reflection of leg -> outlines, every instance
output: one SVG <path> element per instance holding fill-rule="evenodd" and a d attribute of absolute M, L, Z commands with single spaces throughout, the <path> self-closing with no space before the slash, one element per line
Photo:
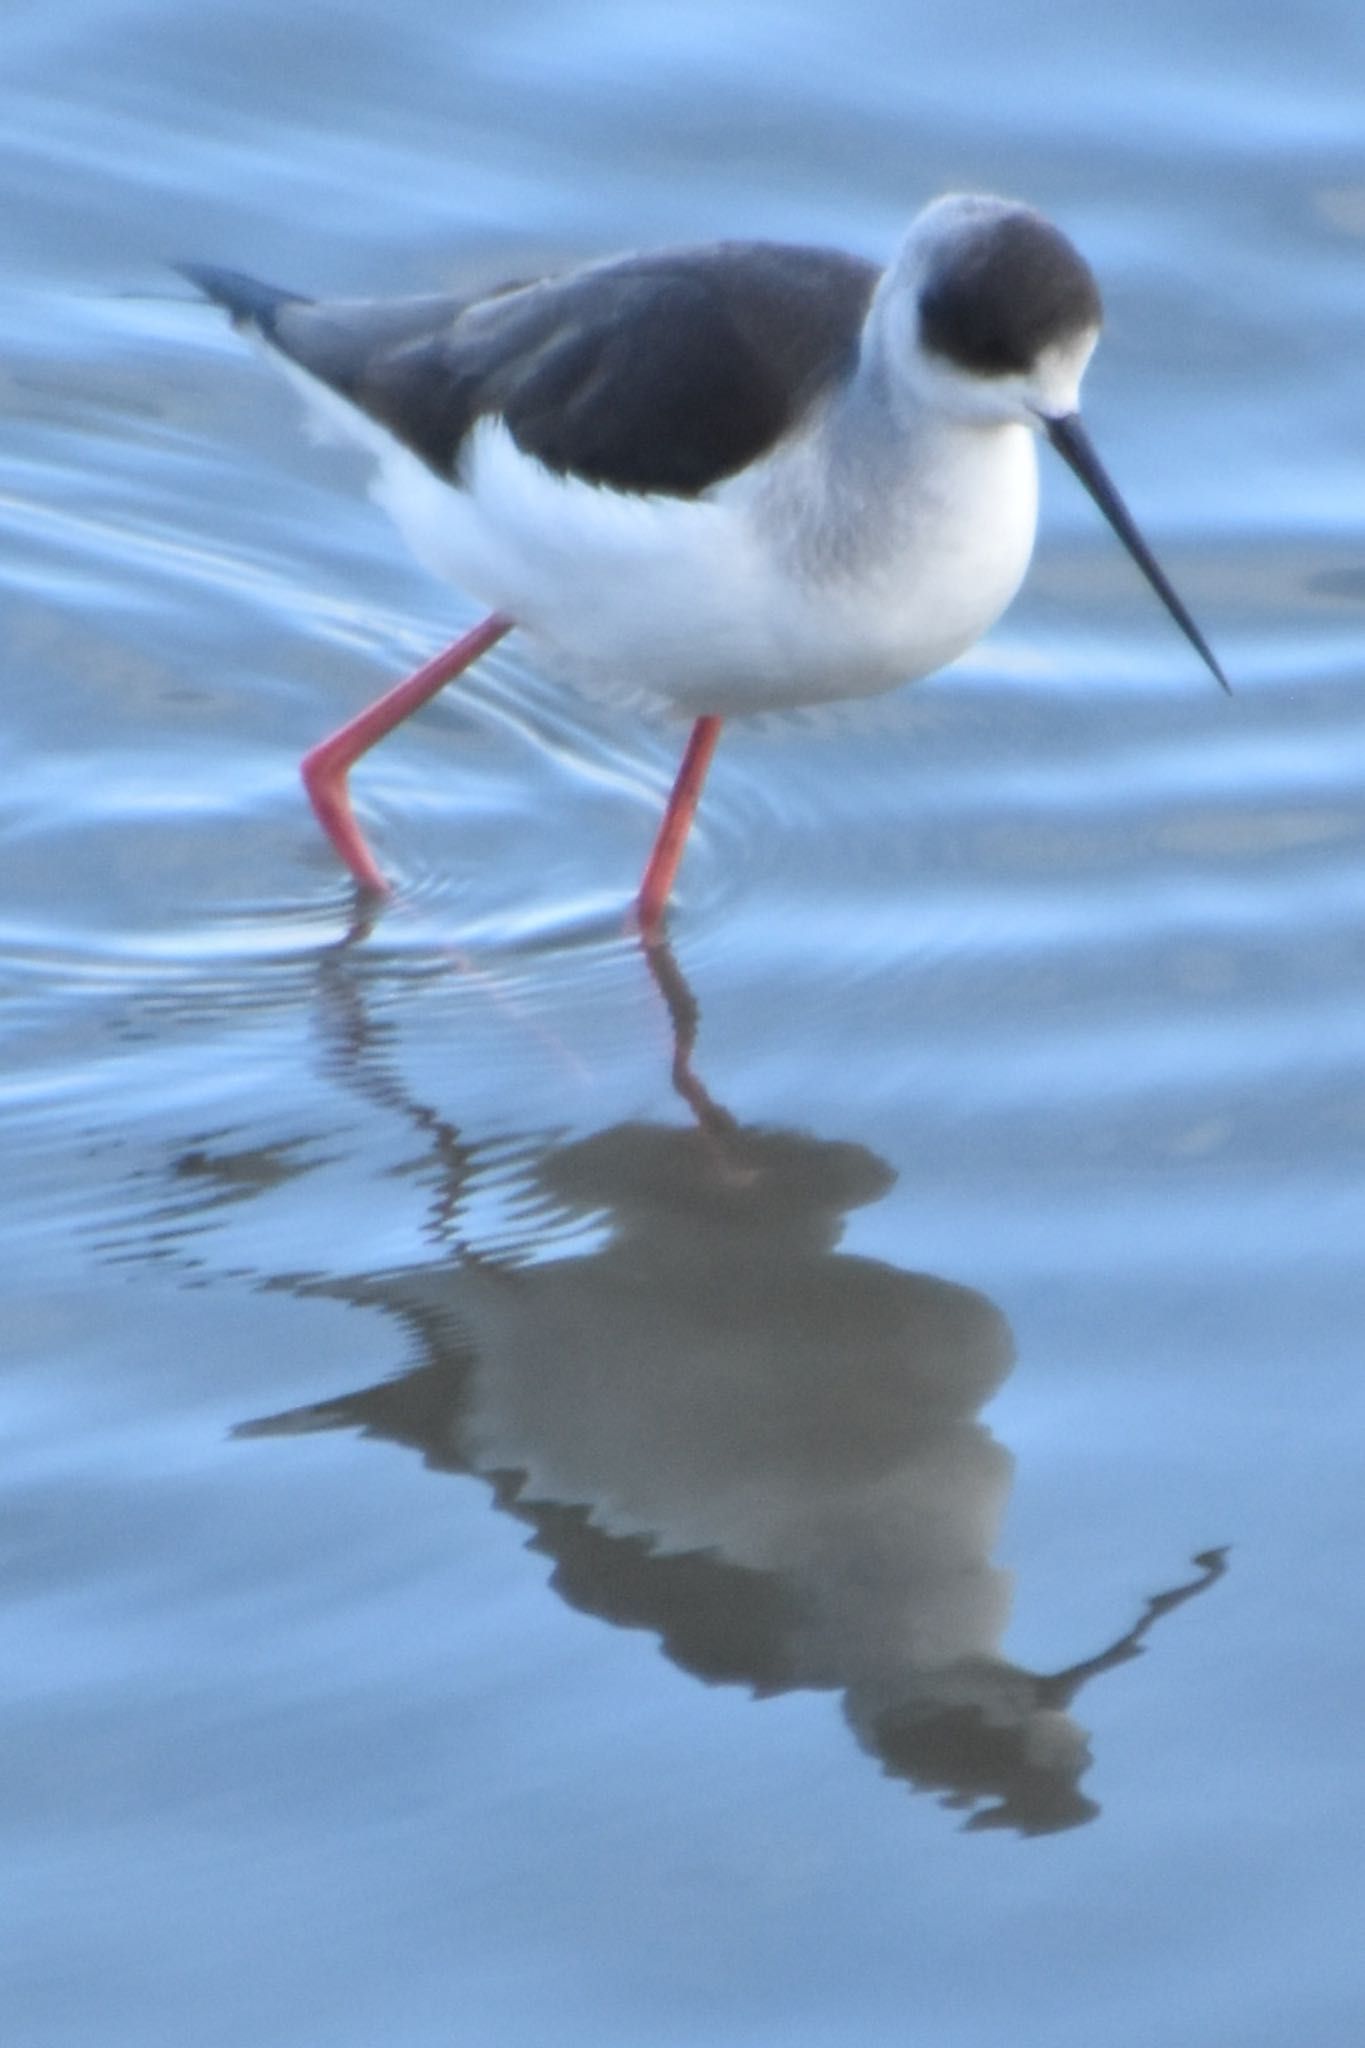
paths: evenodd
<path fill-rule="evenodd" d="M 696 720 L 637 896 L 637 913 L 641 929 L 647 934 L 658 928 L 676 875 L 710 761 L 719 738 L 722 719 L 710 715 Z"/>
<path fill-rule="evenodd" d="M 314 747 L 303 759 L 301 773 L 315 813 L 336 850 L 361 887 L 380 895 L 389 890 L 352 815 L 346 777 L 354 762 L 510 631 L 513 622 L 496 612 L 424 666 L 362 711 L 358 716 Z"/>
<path fill-rule="evenodd" d="M 673 1040 L 672 1081 L 676 1091 L 688 1105 L 701 1128 L 713 1135 L 734 1136 L 741 1128 L 731 1114 L 715 1102 L 694 1071 L 691 1064 L 699 1020 L 699 1005 L 667 940 L 659 929 L 642 933 L 642 949 L 652 977 L 668 1011 Z"/>

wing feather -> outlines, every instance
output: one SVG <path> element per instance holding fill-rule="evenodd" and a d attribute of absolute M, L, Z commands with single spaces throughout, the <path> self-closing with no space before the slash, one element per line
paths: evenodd
<path fill-rule="evenodd" d="M 502 417 L 518 446 L 555 472 L 628 492 L 694 497 L 746 466 L 793 428 L 829 387 L 853 370 L 867 308 L 880 273 L 874 265 L 839 252 L 752 242 L 623 258 L 559 278 L 513 286 L 472 301 L 446 297 L 384 302 L 312 302 L 203 265 L 186 271 L 235 315 L 391 432 L 439 474 L 458 482 L 461 448 L 479 418 Z"/>

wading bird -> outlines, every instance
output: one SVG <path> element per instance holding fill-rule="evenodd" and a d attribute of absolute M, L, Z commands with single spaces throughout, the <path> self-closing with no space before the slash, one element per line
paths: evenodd
<path fill-rule="evenodd" d="M 878 694 L 938 669 L 968 649 L 1002 614 L 1023 580 L 1037 525 L 1036 435 L 1043 434 L 1079 478 L 1222 687 L 1227 679 L 1103 469 L 1078 416 L 1079 385 L 1101 329 L 1101 300 L 1090 268 L 1061 232 L 1031 208 L 989 196 L 945 196 L 921 211 L 888 269 L 841 251 L 747 241 L 631 255 L 479 296 L 319 302 L 210 265 L 182 265 L 185 274 L 257 339 L 331 423 L 377 458 L 376 492 L 420 558 L 490 608 L 479 625 L 312 750 L 301 767 L 317 817 L 360 886 L 376 893 L 387 887 L 351 812 L 346 776 L 357 758 L 515 627 L 541 660 L 593 692 L 650 696 L 696 721 L 636 901 L 643 928 L 659 925 L 723 719 L 751 712 Z"/>

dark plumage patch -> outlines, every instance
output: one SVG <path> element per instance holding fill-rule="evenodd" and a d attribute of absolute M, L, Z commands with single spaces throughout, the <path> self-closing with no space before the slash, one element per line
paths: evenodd
<path fill-rule="evenodd" d="M 458 480 L 462 445 L 479 418 L 501 417 L 519 447 L 557 473 L 626 491 L 692 497 L 745 467 L 789 431 L 832 383 L 853 370 L 865 316 L 880 273 L 876 266 L 838 251 L 749 243 L 637 256 L 470 301 L 447 298 L 392 302 L 315 303 L 258 286 L 237 274 L 195 267 L 187 272 L 242 323 L 259 326 L 282 351 L 372 416 L 442 476 Z"/>
<path fill-rule="evenodd" d="M 299 302 L 299 295 L 268 284 L 245 273 L 219 266 L 183 261 L 171 266 L 210 298 L 226 309 L 237 326 L 254 325 L 267 335 L 273 334 L 275 317 L 284 305 Z"/>
<path fill-rule="evenodd" d="M 1001 375 L 1029 371 L 1044 348 L 1101 323 L 1102 305 L 1092 271 L 1064 235 L 1040 217 L 1020 211 L 966 229 L 957 243 L 943 251 L 920 291 L 920 336 L 923 348 L 979 375 Z"/>

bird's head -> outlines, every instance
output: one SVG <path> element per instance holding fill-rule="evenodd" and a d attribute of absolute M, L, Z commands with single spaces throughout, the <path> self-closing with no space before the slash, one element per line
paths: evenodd
<path fill-rule="evenodd" d="M 1081 380 L 1099 338 L 1104 310 L 1091 268 L 1063 233 L 1029 206 L 985 195 L 948 195 L 919 213 L 882 288 L 881 310 L 887 341 L 914 403 L 961 422 L 988 425 L 1022 424 L 1043 433 L 1088 491 L 1170 613 L 1225 690 L 1229 687 L 1217 660 L 1148 547 L 1089 440 L 1078 411 Z"/>

